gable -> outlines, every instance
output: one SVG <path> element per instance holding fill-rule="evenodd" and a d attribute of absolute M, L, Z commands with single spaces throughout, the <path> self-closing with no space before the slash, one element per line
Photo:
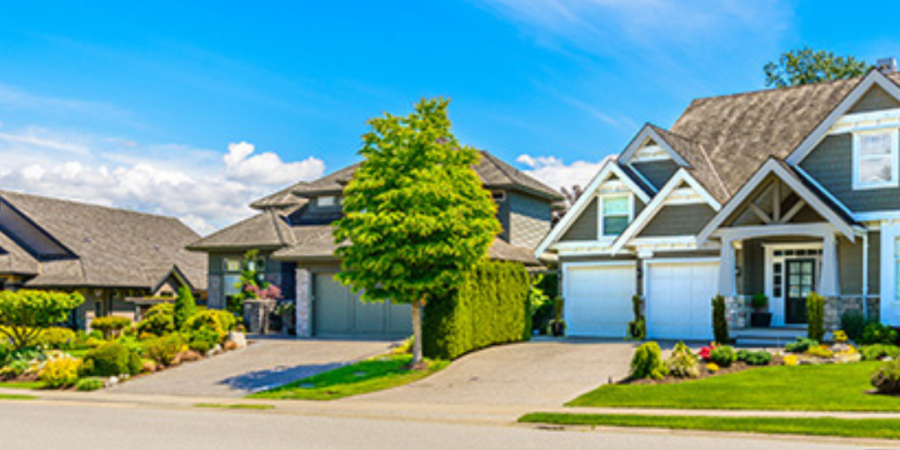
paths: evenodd
<path fill-rule="evenodd" d="M 862 113 L 890 109 L 900 108 L 900 102 L 879 85 L 873 85 L 847 112 L 847 114 Z"/>
<path fill-rule="evenodd" d="M 592 241 L 598 239 L 599 226 L 598 207 L 598 198 L 595 196 L 588 205 L 576 219 L 560 239 L 561 242 L 584 241 Z"/>
<path fill-rule="evenodd" d="M 652 218 L 637 236 L 641 237 L 693 236 L 697 234 L 703 227 L 715 214 L 715 210 L 706 203 L 700 204 L 670 205 L 663 206 L 657 214 Z"/>
<path fill-rule="evenodd" d="M 0 201 L 0 229 L 4 230 L 8 235 L 20 245 L 38 257 L 45 258 L 57 258 L 71 256 L 71 253 L 54 239 L 45 231 L 40 228 L 18 211 L 5 202 Z"/>
<path fill-rule="evenodd" d="M 639 162 L 632 162 L 631 167 L 653 185 L 657 190 L 662 188 L 671 177 L 679 168 L 677 163 L 670 159 Z"/>

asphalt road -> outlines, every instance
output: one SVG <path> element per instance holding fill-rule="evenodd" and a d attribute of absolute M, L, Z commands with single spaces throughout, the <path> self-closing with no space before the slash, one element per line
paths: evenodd
<path fill-rule="evenodd" d="M 264 449 L 343 450 L 422 450 L 464 449 L 468 450 L 521 449 L 611 449 L 722 450 L 764 449 L 768 450 L 807 449 L 815 450 L 857 448 L 849 445 L 815 444 L 805 439 L 786 440 L 761 438 L 684 435 L 621 430 L 611 431 L 553 431 L 514 426 L 469 425 L 363 419 L 331 418 L 286 415 L 277 413 L 199 409 L 153 409 L 119 405 L 49 404 L 21 401 L 0 401 L 0 450 L 59 450 L 161 450 L 231 450 Z"/>

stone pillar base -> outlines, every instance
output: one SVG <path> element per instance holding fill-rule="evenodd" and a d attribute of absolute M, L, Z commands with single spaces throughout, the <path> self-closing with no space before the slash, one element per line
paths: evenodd
<path fill-rule="evenodd" d="M 254 300 L 245 300 L 244 305 L 244 321 L 247 328 L 248 332 L 256 334 L 268 334 L 270 331 L 270 322 L 269 317 L 277 305 L 277 301 L 272 299 L 258 299 Z"/>

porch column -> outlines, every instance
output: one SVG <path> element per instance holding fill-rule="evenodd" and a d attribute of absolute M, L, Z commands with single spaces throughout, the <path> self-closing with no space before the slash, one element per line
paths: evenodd
<path fill-rule="evenodd" d="M 822 272 L 820 280 L 819 293 L 824 296 L 836 296 L 840 295 L 838 271 L 838 263 L 837 240 L 834 233 L 826 233 L 823 238 Z"/>
<path fill-rule="evenodd" d="M 719 294 L 728 297 L 736 296 L 735 275 L 736 269 L 735 256 L 735 252 L 733 243 L 733 239 L 727 237 L 723 237 L 720 255 L 721 260 L 720 265 L 719 288 Z"/>
<path fill-rule="evenodd" d="M 296 330 L 297 337 L 312 337 L 312 322 L 311 318 L 312 310 L 311 273 L 307 268 L 296 268 L 296 301 L 295 310 L 296 318 L 295 322 Z"/>

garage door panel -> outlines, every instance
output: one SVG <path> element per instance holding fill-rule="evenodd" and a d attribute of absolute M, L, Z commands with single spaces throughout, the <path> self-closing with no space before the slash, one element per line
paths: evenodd
<path fill-rule="evenodd" d="M 646 312 L 649 337 L 659 339 L 712 339 L 711 318 L 711 298 L 717 293 L 719 267 L 717 262 L 703 261 L 674 263 L 656 262 L 649 263 L 647 273 Z"/>
<path fill-rule="evenodd" d="M 576 336 L 624 337 L 627 331 L 627 324 L 632 320 L 631 299 L 636 290 L 636 271 L 634 265 L 588 265 L 568 267 L 564 275 L 566 292 L 565 313 L 568 329 L 568 334 Z"/>
<path fill-rule="evenodd" d="M 351 306 L 349 292 L 345 287 L 334 280 L 331 276 L 325 275 L 315 276 L 315 315 L 317 332 L 321 334 L 347 334 L 351 328 Z"/>
<path fill-rule="evenodd" d="M 334 280 L 332 274 L 317 274 L 314 280 L 314 327 L 316 335 L 325 336 L 346 336 L 353 335 L 368 336 L 401 337 L 411 334 L 411 305 L 396 305 L 389 302 L 373 303 L 362 302 L 359 295 L 352 293 L 348 287 Z"/>

